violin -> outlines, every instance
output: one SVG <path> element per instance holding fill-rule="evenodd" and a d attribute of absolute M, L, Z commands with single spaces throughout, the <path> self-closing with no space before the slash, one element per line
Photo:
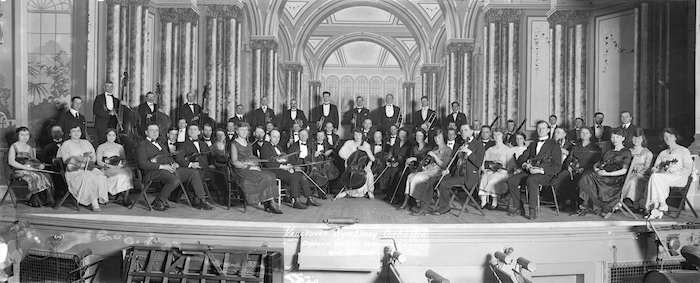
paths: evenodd
<path fill-rule="evenodd" d="M 20 164 L 29 166 L 35 169 L 40 169 L 41 167 L 41 165 L 45 165 L 44 163 L 39 160 L 35 158 L 25 157 L 19 157 L 19 156 L 14 159 Z"/>
<path fill-rule="evenodd" d="M 103 161 L 104 163 L 112 166 L 116 166 L 120 165 L 123 160 L 120 156 L 116 155 L 115 156 L 105 157 L 103 157 Z"/>

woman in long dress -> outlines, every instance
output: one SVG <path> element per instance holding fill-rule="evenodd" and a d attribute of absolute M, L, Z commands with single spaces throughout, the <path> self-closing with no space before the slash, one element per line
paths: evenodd
<path fill-rule="evenodd" d="M 583 202 L 579 208 L 578 215 L 582 216 L 592 211 L 593 213 L 598 214 L 606 218 L 610 216 L 613 211 L 618 208 L 621 201 L 621 191 L 630 163 L 632 156 L 629 150 L 624 147 L 623 143 L 625 138 L 620 130 L 616 128 L 611 136 L 612 149 L 604 154 L 602 160 L 596 164 L 592 170 L 586 171 L 579 182 L 580 191 L 579 196 Z"/>
<path fill-rule="evenodd" d="M 222 129 L 217 129 L 212 144 L 210 148 L 210 154 L 213 164 L 217 170 L 226 170 L 229 160 L 229 156 L 227 150 L 226 132 Z"/>
<path fill-rule="evenodd" d="M 267 171 L 262 171 L 256 158 L 252 152 L 252 144 L 248 143 L 249 129 L 249 123 L 241 122 L 238 126 L 237 131 L 238 135 L 232 143 L 230 147 L 231 155 L 230 153 L 231 162 L 234 167 L 233 172 L 244 192 L 247 203 L 254 204 L 262 203 L 265 211 L 277 214 L 282 214 L 282 212 L 276 205 L 274 201 L 279 195 L 277 188 L 276 179 L 274 173 Z"/>
<path fill-rule="evenodd" d="M 686 185 L 689 177 L 693 172 L 693 163 L 689 149 L 677 144 L 678 134 L 676 130 L 671 128 L 666 128 L 663 132 L 663 139 L 668 148 L 660 153 L 656 160 L 648 183 L 646 201 L 645 207 L 650 211 L 647 219 L 661 219 L 668 208 L 666 201 L 671 187 L 682 187 Z"/>
<path fill-rule="evenodd" d="M 28 143 L 30 138 L 30 130 L 26 127 L 20 127 L 16 129 L 17 141 L 11 145 L 8 151 L 8 162 L 13 171 L 14 176 L 23 180 L 27 183 L 28 193 L 28 199 L 27 204 L 33 207 L 38 207 L 42 205 L 40 193 L 45 192 L 46 200 L 45 205 L 53 205 L 53 187 L 50 176 L 46 173 L 36 171 L 37 169 L 42 170 L 45 168 L 43 164 L 37 160 L 36 154 L 36 150 Z"/>
<path fill-rule="evenodd" d="M 414 135 L 415 143 L 411 149 L 408 157 L 405 162 L 405 165 L 410 172 L 409 175 L 422 170 L 420 165 L 424 159 L 428 157 L 428 153 L 433 149 L 428 145 L 427 138 L 427 132 L 422 129 L 417 129 Z M 408 177 L 406 177 L 404 188 L 404 199 L 402 204 L 399 209 L 405 209 L 409 207 L 409 201 L 411 200 L 410 191 L 408 187 Z M 405 180 L 399 180 L 400 183 Z"/>
<path fill-rule="evenodd" d="M 635 207 L 637 210 L 643 207 L 651 167 L 653 159 L 653 153 L 645 147 L 646 141 L 643 130 L 644 129 L 638 128 L 631 138 L 633 146 L 630 150 L 632 155 L 632 159 L 630 167 L 630 171 L 627 175 L 623 189 L 623 201 L 630 207 Z"/>
<path fill-rule="evenodd" d="M 601 149 L 597 144 L 591 141 L 592 133 L 590 129 L 585 127 L 580 129 L 577 144 L 571 147 L 567 157 L 564 161 L 562 170 L 553 178 L 551 183 L 556 189 L 557 197 L 560 202 L 562 207 L 570 209 L 575 212 L 578 208 L 578 200 L 579 192 L 576 186 L 584 172 L 592 170 L 594 166 L 601 158 Z"/>
<path fill-rule="evenodd" d="M 375 160 L 370 144 L 364 141 L 364 137 L 362 132 L 360 129 L 356 129 L 353 133 L 353 139 L 345 142 L 339 151 L 339 155 L 345 162 L 346 170 L 350 170 L 348 160 L 353 153 L 360 151 L 364 152 L 369 160 L 367 164 L 363 169 L 366 177 L 363 185 L 356 189 L 344 190 L 335 197 L 336 199 L 348 196 L 351 197 L 364 197 L 366 194 L 370 199 L 374 199 L 374 177 L 372 171 L 372 165 Z"/>
<path fill-rule="evenodd" d="M 482 207 L 486 207 L 489 203 L 489 197 L 491 197 L 490 208 L 495 209 L 498 203 L 497 200 L 498 195 L 504 193 L 508 190 L 506 181 L 509 176 L 506 169 L 508 160 L 510 155 L 510 151 L 503 141 L 503 133 L 499 130 L 493 131 L 493 137 L 495 141 L 495 145 L 486 150 L 484 157 L 484 163 L 481 169 L 483 173 L 480 182 L 478 195 L 480 196 Z"/>
<path fill-rule="evenodd" d="M 95 150 L 90 142 L 81 138 L 81 129 L 78 125 L 69 130 L 69 135 L 70 139 L 64 142 L 57 152 L 57 157 L 62 159 L 66 166 L 66 171 L 65 176 L 68 186 L 70 192 L 81 205 L 90 205 L 93 211 L 101 211 L 99 204 L 108 202 L 108 197 L 109 187 L 107 177 L 104 173 L 94 166 L 96 159 L 96 155 Z"/>
<path fill-rule="evenodd" d="M 128 191 L 133 188 L 132 177 L 132 171 L 124 167 L 124 162 L 126 159 L 124 147 L 120 144 L 116 143 L 117 134 L 115 129 L 108 129 L 106 132 L 106 142 L 98 146 L 96 153 L 97 157 L 96 164 L 101 168 L 103 173 L 107 176 L 108 192 L 109 194 L 114 196 L 119 195 L 121 203 L 125 206 L 130 206 L 131 202 L 128 196 Z"/>
<path fill-rule="evenodd" d="M 406 192 L 417 201 L 417 209 L 413 209 L 413 213 L 419 215 L 424 215 L 429 212 L 429 207 L 433 200 L 434 184 L 440 176 L 443 170 L 446 170 L 452 155 L 452 150 L 446 145 L 444 135 L 442 131 L 437 129 L 433 138 L 437 148 L 427 153 L 432 159 L 427 165 L 423 166 L 423 170 L 418 172 L 412 173 L 408 176 L 406 183 Z"/>

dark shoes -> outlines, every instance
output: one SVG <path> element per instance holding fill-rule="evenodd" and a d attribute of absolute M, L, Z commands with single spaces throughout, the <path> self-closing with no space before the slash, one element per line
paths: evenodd
<path fill-rule="evenodd" d="M 213 206 L 208 202 L 206 198 L 197 198 L 193 201 L 192 206 L 195 208 L 202 210 L 212 210 L 213 208 Z"/>
<path fill-rule="evenodd" d="M 283 212 L 278 208 L 276 206 L 272 201 L 268 201 L 264 202 L 264 211 L 269 212 L 275 214 L 283 214 Z"/>
<path fill-rule="evenodd" d="M 312 197 L 308 197 L 307 200 L 306 204 L 307 208 L 309 206 L 316 206 L 316 207 L 320 206 L 320 204 L 314 201 Z"/>
<path fill-rule="evenodd" d="M 432 215 L 443 215 L 449 213 L 451 209 L 449 207 L 447 208 L 434 210 L 429 213 Z"/>
<path fill-rule="evenodd" d="M 291 198 L 292 207 L 298 209 L 306 209 L 307 207 L 306 205 L 302 204 L 299 200 L 295 198 Z"/>
<path fill-rule="evenodd" d="M 156 198 L 151 204 L 151 206 L 154 210 L 159 211 L 164 211 L 167 209 L 166 204 L 166 203 L 159 198 Z"/>
<path fill-rule="evenodd" d="M 537 213 L 536 209 L 530 209 L 529 212 L 529 219 L 532 220 L 536 220 L 537 218 Z"/>

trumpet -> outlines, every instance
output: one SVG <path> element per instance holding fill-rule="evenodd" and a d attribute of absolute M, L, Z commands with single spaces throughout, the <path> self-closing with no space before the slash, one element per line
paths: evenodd
<path fill-rule="evenodd" d="M 433 124 L 437 117 L 436 113 L 434 112 L 432 112 L 423 123 L 423 125 L 426 125 L 427 123 L 427 127 L 426 130 L 428 130 L 432 128 Z"/>

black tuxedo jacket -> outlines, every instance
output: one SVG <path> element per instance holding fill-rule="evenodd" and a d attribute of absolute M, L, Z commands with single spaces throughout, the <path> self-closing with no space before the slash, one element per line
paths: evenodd
<path fill-rule="evenodd" d="M 402 146 L 401 146 L 400 142 L 397 137 L 397 140 L 393 146 L 391 146 L 389 150 L 392 156 L 400 165 L 399 167 L 401 167 L 405 164 L 405 160 L 408 158 L 411 151 L 412 146 L 411 143 L 407 142 Z"/>
<path fill-rule="evenodd" d="M 573 128 L 568 131 L 567 132 L 566 139 L 570 141 L 574 141 L 574 142 L 579 140 L 580 129 Z"/>
<path fill-rule="evenodd" d="M 558 173 L 559 173 L 562 165 L 561 157 L 562 157 L 560 145 L 552 139 L 547 139 L 542 146 L 539 153 L 536 152 L 538 141 L 536 140 L 531 142 L 527 148 L 517 160 L 518 167 L 522 166 L 528 159 L 535 159 L 542 160 L 541 166 L 544 170 L 546 176 L 553 176 Z"/>
<path fill-rule="evenodd" d="M 291 109 L 287 109 L 281 117 L 278 117 L 278 123 L 277 123 L 281 129 L 287 131 L 291 129 L 293 125 L 294 121 L 291 116 Z M 298 109 L 297 108 L 296 113 L 297 111 L 296 120 L 301 120 L 303 123 L 302 128 L 306 126 L 308 121 L 303 110 Z"/>
<path fill-rule="evenodd" d="M 137 110 L 141 124 L 141 132 L 143 132 L 148 124 L 151 122 L 156 121 L 155 118 L 156 113 L 158 110 L 158 105 L 154 103 L 153 111 L 151 111 L 151 110 L 146 102 L 139 104 Z M 151 114 L 151 118 L 147 118 L 147 114 Z M 160 128 L 161 132 L 164 130 Z"/>
<path fill-rule="evenodd" d="M 481 141 L 482 145 L 484 148 L 484 150 L 488 150 L 491 147 L 495 145 L 495 141 L 491 140 L 489 140 L 485 142 L 483 141 Z"/>
<path fill-rule="evenodd" d="M 235 115 L 227 120 L 230 122 L 234 122 L 236 126 L 237 125 L 241 122 L 248 122 L 248 119 L 247 114 L 242 114 L 240 118 L 236 115 Z"/>
<path fill-rule="evenodd" d="M 52 164 L 53 159 L 56 158 L 56 155 L 59 148 L 62 144 L 64 140 L 57 141 L 53 141 L 52 139 L 52 141 L 43 147 L 42 151 L 38 154 L 37 158 L 41 161 L 48 164 Z"/>
<path fill-rule="evenodd" d="M 105 132 L 107 128 L 115 128 L 117 123 L 116 116 L 109 115 L 109 110 L 107 109 L 106 100 L 107 97 L 104 93 L 97 96 L 96 97 L 93 103 L 93 114 L 95 118 L 95 128 L 98 134 L 101 135 Z M 117 98 L 112 96 L 108 96 L 113 100 L 113 111 L 120 111 L 121 101 Z M 105 138 L 103 137 L 97 137 L 100 138 Z"/>
<path fill-rule="evenodd" d="M 338 109 L 336 105 L 330 103 L 330 111 L 328 116 L 324 116 L 323 109 L 323 103 L 313 108 L 311 112 L 311 119 L 314 123 L 321 120 L 321 117 L 324 117 L 324 123 L 332 122 L 335 128 L 337 129 L 339 125 L 339 118 Z M 315 128 L 318 127 L 314 124 L 315 125 L 311 125 L 311 128 Z"/>
<path fill-rule="evenodd" d="M 370 118 L 370 112 L 367 108 L 363 107 L 361 108 L 355 108 L 345 112 L 343 116 L 343 124 L 346 125 L 353 127 L 355 126 L 352 121 L 353 117 L 355 117 L 357 125 L 361 126 L 363 121 L 368 118 Z"/>
<path fill-rule="evenodd" d="M 197 104 L 193 104 L 194 111 L 193 112 L 189 104 L 185 103 L 185 104 L 181 105 L 179 109 L 178 110 L 178 114 L 177 118 L 180 119 L 185 119 L 189 125 L 192 122 L 196 116 L 200 119 L 203 119 L 202 114 L 202 108 L 201 106 Z"/>
<path fill-rule="evenodd" d="M 481 141 L 474 138 L 472 141 L 468 143 L 468 148 L 473 152 L 468 156 L 464 153 L 457 152 L 460 147 L 466 143 L 463 139 L 459 144 L 456 140 L 452 155 L 457 154 L 460 155 L 453 165 L 450 169 L 452 176 L 463 176 L 467 179 L 465 183 L 469 189 L 470 188 L 476 185 L 479 180 L 479 171 L 484 159 L 485 149 Z"/>
<path fill-rule="evenodd" d="M 198 140 L 196 141 L 199 145 L 200 150 L 198 151 L 193 141 L 188 139 L 187 141 L 179 144 L 178 147 L 178 151 L 175 157 L 177 163 L 182 167 L 187 168 L 190 162 L 186 158 L 194 154 L 201 153 L 196 159 L 202 168 L 206 168 L 210 165 L 208 157 L 210 149 L 206 143 L 202 141 Z"/>
<path fill-rule="evenodd" d="M 64 133 L 64 138 L 68 139 L 70 132 L 70 128 L 73 128 L 78 125 L 81 129 L 81 139 L 86 139 L 86 121 L 85 116 L 81 113 L 78 114 L 78 117 L 73 116 L 70 111 L 71 110 L 67 110 L 59 116 L 59 124 L 62 129 Z"/>
<path fill-rule="evenodd" d="M 508 132 L 504 133 L 504 143 L 507 145 L 515 146 L 516 142 L 516 134 L 512 132 Z"/>
<path fill-rule="evenodd" d="M 600 138 L 596 137 L 595 132 L 595 125 L 594 125 L 590 127 L 591 132 L 592 136 L 591 142 L 597 142 L 610 141 L 611 136 L 612 132 L 612 128 L 608 126 L 602 126 L 603 130 L 602 135 Z"/>
<path fill-rule="evenodd" d="M 380 120 L 380 125 L 379 125 L 382 130 L 385 131 L 389 129 L 391 125 L 394 125 L 397 121 L 399 116 L 404 114 L 400 112 L 400 107 L 393 105 L 393 109 L 394 113 L 392 117 L 388 117 L 386 114 L 386 106 L 383 106 L 378 109 L 379 110 Z"/>
<path fill-rule="evenodd" d="M 413 113 L 413 117 L 412 121 L 414 125 L 416 128 L 420 128 L 422 124 L 424 124 L 428 118 L 429 119 L 432 115 L 437 115 L 437 114 L 434 110 L 430 109 L 428 109 L 426 118 L 424 119 L 422 116 L 422 110 L 420 109 L 414 112 Z M 439 120 L 437 116 L 435 116 L 434 120 L 430 129 L 440 128 L 439 127 Z"/>
<path fill-rule="evenodd" d="M 256 157 L 260 158 L 261 150 L 264 144 L 269 142 L 263 140 L 261 143 L 257 142 L 257 141 L 252 143 L 252 152 Z"/>
<path fill-rule="evenodd" d="M 315 144 L 312 140 L 308 139 L 306 144 L 308 151 L 308 155 L 304 158 L 303 159 L 299 157 L 299 153 L 294 155 L 289 159 L 290 163 L 295 164 L 301 164 L 306 162 L 310 162 L 312 158 L 316 148 L 315 149 Z M 292 153 L 293 152 L 300 152 L 300 146 L 301 148 L 300 142 L 294 142 L 296 143 L 292 143 L 288 150 L 288 152 Z"/>
<path fill-rule="evenodd" d="M 331 147 L 336 148 L 338 148 L 341 143 L 339 136 L 340 135 L 338 135 L 334 133 L 331 134 L 325 133 L 326 139 L 325 138 L 325 143 L 328 143 Z M 332 138 L 332 144 L 329 140 L 329 136 L 333 137 Z"/>
<path fill-rule="evenodd" d="M 278 145 L 273 145 L 269 142 L 265 141 L 260 149 L 260 158 L 267 160 L 273 160 L 281 155 L 284 155 L 285 153 L 278 143 Z M 262 166 L 266 168 L 279 168 L 280 164 L 276 162 L 265 162 Z M 275 148 L 281 152 L 278 155 Z"/>
<path fill-rule="evenodd" d="M 633 147 L 632 138 L 638 127 L 639 126 L 633 125 L 635 124 L 631 124 L 626 128 L 624 128 L 621 124 L 621 126 L 617 128 L 625 138 L 623 142 L 624 146 L 627 148 L 631 148 Z"/>
<path fill-rule="evenodd" d="M 267 122 L 273 122 L 274 124 L 275 119 L 275 115 L 274 110 L 273 110 L 269 107 L 268 106 L 265 112 L 263 112 L 262 108 L 255 109 L 250 116 L 250 122 L 252 130 L 256 128 L 257 126 L 261 126 L 264 128 Z"/>
<path fill-rule="evenodd" d="M 161 140 L 157 141 L 161 148 L 160 150 L 152 143 L 147 139 L 143 139 L 139 144 L 137 148 L 137 163 L 139 168 L 144 170 L 147 173 L 151 171 L 159 170 L 159 165 L 170 164 L 175 162 L 174 158 L 170 155 L 170 151 L 167 144 Z M 158 157 L 155 163 L 150 160 L 155 157 Z"/>
<path fill-rule="evenodd" d="M 444 120 L 445 120 L 444 124 L 445 126 L 449 125 L 450 122 L 454 122 L 456 125 L 458 130 L 462 125 L 467 123 L 467 119 L 465 114 L 462 112 L 458 112 L 455 120 L 454 116 L 453 118 L 453 113 L 449 113 L 445 118 Z M 476 130 L 478 129 L 473 129 Z"/>

